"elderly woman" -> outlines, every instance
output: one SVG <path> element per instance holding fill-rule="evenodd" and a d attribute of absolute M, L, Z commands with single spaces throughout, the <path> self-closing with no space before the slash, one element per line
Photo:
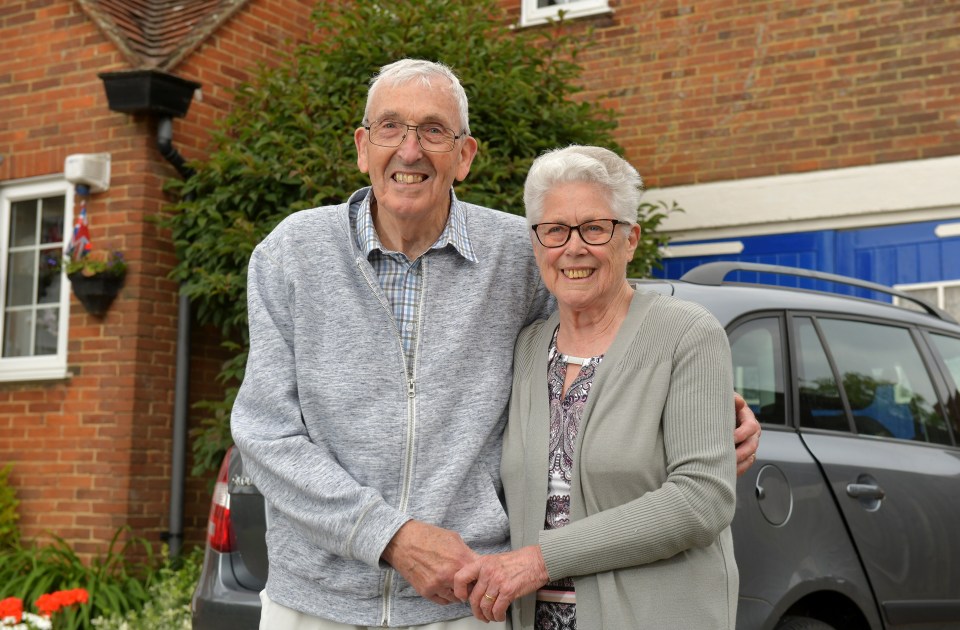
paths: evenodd
<path fill-rule="evenodd" d="M 720 324 L 702 307 L 662 295 L 635 291 L 626 281 L 626 269 L 639 242 L 638 210 L 642 182 L 635 168 L 609 150 L 575 145 L 545 154 L 535 161 L 526 180 L 524 198 L 534 251 L 543 279 L 557 301 L 558 311 L 521 332 L 515 351 L 515 373 L 501 468 L 514 551 L 481 557 L 456 574 L 456 594 L 469 599 L 474 615 L 481 620 L 503 620 L 511 603 L 513 630 L 622 630 L 675 628 L 715 630 L 735 627 L 738 583 L 730 526 L 735 509 L 735 456 L 730 434 L 735 422 L 728 340 Z"/>

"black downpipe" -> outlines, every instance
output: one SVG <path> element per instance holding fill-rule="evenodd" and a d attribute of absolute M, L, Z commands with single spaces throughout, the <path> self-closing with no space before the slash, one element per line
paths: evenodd
<path fill-rule="evenodd" d="M 190 301 L 181 284 L 178 300 L 178 314 L 174 409 L 172 447 L 169 521 L 169 531 L 162 536 L 168 543 L 170 559 L 178 559 L 181 553 L 183 544 L 183 535 L 188 406 L 189 397 L 190 345 L 192 320 Z M 172 118 L 165 117 L 158 120 L 157 133 L 157 145 L 161 154 L 177 171 L 185 179 L 189 179 L 195 172 L 186 165 L 186 161 L 172 144 Z M 188 200 L 192 198 L 192 193 L 184 197 Z"/>
<path fill-rule="evenodd" d="M 193 169 L 186 165 L 186 160 L 172 144 L 172 118 L 168 117 L 163 117 L 158 120 L 157 129 L 157 145 L 161 154 L 168 162 L 172 164 L 179 174 L 185 179 L 189 179 L 194 173 Z"/>

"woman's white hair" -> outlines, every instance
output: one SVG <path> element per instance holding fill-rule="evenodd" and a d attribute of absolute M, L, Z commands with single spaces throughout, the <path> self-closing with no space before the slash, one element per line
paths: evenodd
<path fill-rule="evenodd" d="M 374 96 L 381 86 L 397 86 L 406 84 L 412 81 L 419 81 L 421 85 L 428 88 L 432 87 L 431 80 L 436 79 L 449 81 L 449 89 L 457 104 L 461 128 L 455 132 L 469 134 L 469 109 L 467 96 L 458 78 L 449 67 L 441 63 L 418 59 L 405 58 L 383 66 L 371 79 L 364 112 L 363 125 L 367 126 L 373 121 L 369 121 L 370 105 Z"/>
<path fill-rule="evenodd" d="M 524 187 L 524 202 L 527 221 L 530 226 L 539 223 L 543 215 L 544 198 L 554 187 L 562 184 L 579 182 L 599 185 L 608 194 L 606 199 L 616 219 L 637 224 L 639 206 L 643 191 L 642 177 L 631 164 L 610 150 L 595 146 L 572 145 L 567 147 L 546 152 L 534 161 L 528 173 Z"/>

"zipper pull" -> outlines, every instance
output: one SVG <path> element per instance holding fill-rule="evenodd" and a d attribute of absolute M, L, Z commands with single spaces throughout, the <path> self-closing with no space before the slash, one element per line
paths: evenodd
<path fill-rule="evenodd" d="M 415 380 L 411 378 L 408 382 L 408 398 L 414 398 L 416 394 L 415 387 Z"/>

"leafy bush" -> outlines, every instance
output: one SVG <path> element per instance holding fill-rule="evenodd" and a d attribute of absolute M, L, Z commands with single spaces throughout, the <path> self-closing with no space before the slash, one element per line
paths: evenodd
<path fill-rule="evenodd" d="M 117 549 L 120 536 L 130 529 L 125 526 L 116 532 L 105 555 L 96 558 L 88 564 L 79 557 L 65 540 L 54 535 L 51 545 L 16 546 L 0 550 L 0 593 L 5 597 L 18 597 L 26 603 L 35 602 L 41 595 L 55 591 L 82 588 L 88 592 L 89 601 L 80 607 L 78 613 L 60 620 L 63 630 L 72 630 L 89 627 L 92 618 L 102 615 L 123 614 L 143 607 L 149 597 L 147 589 L 154 574 L 151 546 L 145 540 L 132 538 Z M 146 552 L 146 561 L 130 561 L 134 548 L 141 544 Z"/>
<path fill-rule="evenodd" d="M 575 143 L 601 145 L 620 151 L 611 134 L 616 125 L 612 112 L 590 102 L 575 100 L 581 70 L 576 59 L 590 40 L 590 32 L 581 38 L 571 35 L 561 23 L 538 29 L 511 30 L 508 16 L 496 0 L 466 0 L 459 2 L 404 0 L 388 3 L 356 0 L 336 3 L 320 2 L 313 15 L 318 35 L 270 68 L 261 68 L 252 82 L 239 87 L 235 106 L 213 135 L 214 149 L 206 161 L 192 164 L 195 173 L 187 181 L 168 184 L 181 198 L 169 220 L 179 260 L 174 274 L 194 303 L 199 323 L 219 326 L 225 338 L 236 341 L 236 359 L 227 365 L 219 377 L 226 386 L 241 380 L 246 356 L 246 266 L 254 248 L 289 212 L 341 201 L 369 181 L 357 168 L 352 131 L 361 124 L 368 78 L 385 64 L 406 56 L 442 61 L 456 70 L 470 99 L 470 124 L 480 148 L 467 180 L 457 185 L 458 196 L 464 200 L 522 215 L 522 186 L 531 161 L 545 150 Z M 194 435 L 195 474 L 215 469 L 230 441 L 228 419 L 237 388 L 230 387 L 223 401 L 208 401 L 204 406 L 211 415 Z M 657 259 L 657 241 L 653 230 L 663 216 L 659 207 L 645 206 L 647 214 L 635 269 L 646 270 Z"/>
<path fill-rule="evenodd" d="M 631 278 L 649 278 L 652 270 L 662 268 L 661 257 L 659 249 L 669 243 L 669 236 L 655 232 L 662 221 L 670 214 L 674 212 L 684 212 L 675 201 L 668 205 L 665 201 L 659 201 L 657 204 L 642 202 L 638 210 L 638 221 L 641 228 L 641 237 L 633 260 L 627 266 L 627 276 Z"/>
<path fill-rule="evenodd" d="M 176 563 L 168 557 L 157 573 L 148 589 L 148 600 L 141 609 L 128 611 L 125 615 L 114 613 L 107 617 L 98 617 L 91 622 L 94 628 L 106 630 L 191 630 L 191 620 L 190 599 L 200 576 L 203 558 L 203 549 L 198 547 L 180 558 Z"/>
<path fill-rule="evenodd" d="M 16 497 L 16 492 L 9 484 L 9 476 L 13 467 L 7 463 L 0 471 L 0 552 L 19 545 L 20 535 L 17 523 L 19 516 L 17 509 L 19 501 Z M 0 597 L 4 596 L 0 591 Z"/>

